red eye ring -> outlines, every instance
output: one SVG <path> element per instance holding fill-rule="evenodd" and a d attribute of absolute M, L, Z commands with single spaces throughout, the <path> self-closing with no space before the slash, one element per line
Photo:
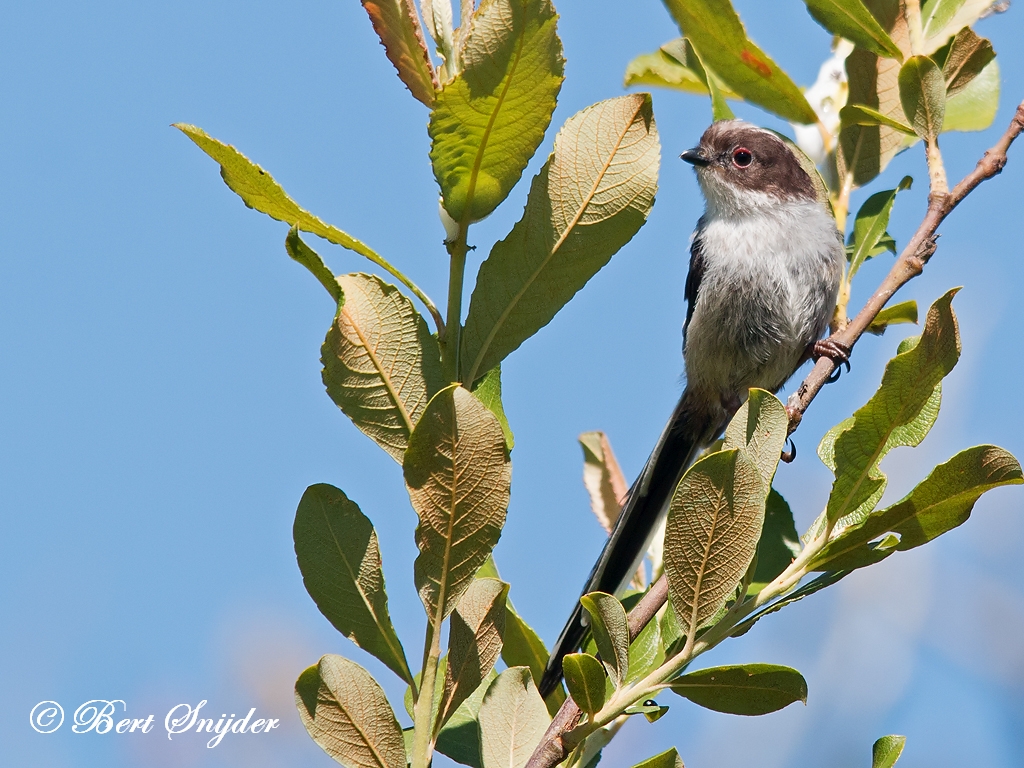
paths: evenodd
<path fill-rule="evenodd" d="M 752 152 L 744 147 L 738 147 L 733 152 L 733 162 L 737 168 L 745 168 L 751 165 L 753 158 Z"/>

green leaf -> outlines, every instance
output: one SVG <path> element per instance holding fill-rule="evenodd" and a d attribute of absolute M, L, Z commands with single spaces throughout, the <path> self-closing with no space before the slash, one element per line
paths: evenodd
<path fill-rule="evenodd" d="M 759 470 L 763 483 L 763 495 L 768 496 L 786 439 L 789 419 L 784 405 L 771 393 L 761 389 L 750 388 L 747 400 L 743 403 L 726 428 L 723 450 L 742 449 Z"/>
<path fill-rule="evenodd" d="M 632 768 L 684 768 L 683 763 L 677 751 L 674 747 L 666 751 L 645 760 L 637 764 Z"/>
<path fill-rule="evenodd" d="M 887 126 L 907 135 L 916 136 L 914 129 L 900 120 L 890 117 L 863 105 L 850 104 L 840 109 L 841 125 L 878 126 Z"/>
<path fill-rule="evenodd" d="M 904 551 L 920 546 L 967 521 L 978 498 L 987 491 L 1003 485 L 1021 484 L 1024 480 L 1019 463 L 1010 453 L 998 447 L 984 445 L 964 450 L 945 463 L 935 468 L 929 476 L 901 501 L 846 528 L 830 542 L 814 560 L 812 566 L 818 570 L 854 569 L 877 562 L 895 551 Z M 871 544 L 888 533 L 897 534 L 898 540 L 880 548 Z"/>
<path fill-rule="evenodd" d="M 961 349 L 956 318 L 950 305 L 957 288 L 938 299 L 929 310 L 920 343 L 908 342 L 907 348 L 888 363 L 879 389 L 869 401 L 854 414 L 852 422 L 834 441 L 835 479 L 827 508 L 828 519 L 835 523 L 837 530 L 856 522 L 873 509 L 885 488 L 886 480 L 877 464 L 894 447 L 918 445 L 928 433 L 937 416 L 941 395 L 940 382 L 956 364 Z"/>
<path fill-rule="evenodd" d="M 299 677 L 295 686 L 295 701 L 301 720 L 312 738 L 333 758 L 348 768 L 406 768 L 406 756 L 402 731 L 382 690 L 370 674 L 356 663 L 335 655 L 324 655 L 316 666 L 309 667 Z"/>
<path fill-rule="evenodd" d="M 459 707 L 439 732 L 435 746 L 437 751 L 458 762 L 476 768 L 483 768 L 481 752 L 481 737 L 478 716 L 485 693 L 497 675 L 493 668 L 484 679 L 480 686 Z"/>
<path fill-rule="evenodd" d="M 339 489 L 326 483 L 308 487 L 299 502 L 293 528 L 295 551 L 305 587 L 321 612 L 337 630 L 380 660 L 409 684 L 413 678 L 401 644 L 390 619 L 377 535 L 371 523 L 354 503 Z"/>
<path fill-rule="evenodd" d="M 541 639 L 513 608 L 511 600 L 507 604 L 506 626 L 502 654 L 502 659 L 508 667 L 525 666 L 530 668 L 536 685 L 542 677 L 549 657 L 548 650 Z M 545 700 L 550 715 L 554 716 L 567 696 L 563 688 L 560 684 Z"/>
<path fill-rule="evenodd" d="M 736 93 L 745 99 L 795 123 L 810 124 L 817 122 L 817 117 L 799 89 L 786 74 L 748 38 L 739 17 L 728 0 L 665 0 L 665 5 L 700 57 L 703 64 L 717 75 Z"/>
<path fill-rule="evenodd" d="M 607 669 L 609 678 L 619 687 L 626 679 L 629 672 L 629 630 L 625 611 L 619 600 L 612 595 L 600 592 L 592 592 L 580 598 L 580 602 L 589 615 L 591 622 L 591 630 L 603 663 Z"/>
<path fill-rule="evenodd" d="M 278 220 L 324 238 L 331 242 L 364 255 L 369 249 L 361 242 L 303 209 L 289 197 L 281 186 L 265 171 L 231 146 L 211 137 L 198 127 L 179 123 L 173 126 L 180 130 L 221 166 L 221 176 L 230 189 L 241 197 L 246 206 Z"/>
<path fill-rule="evenodd" d="M 484 768 L 524 768 L 535 747 L 540 741 L 550 721 L 547 711 L 534 683 L 530 670 L 524 667 L 513 667 L 502 672 L 488 689 L 479 713 L 479 719 L 482 737 L 482 754 Z"/>
<path fill-rule="evenodd" d="M 849 571 L 829 571 L 803 585 L 795 591 L 765 607 L 736 626 L 730 636 L 739 637 L 747 633 L 760 618 L 780 610 L 787 605 L 798 601 L 837 582 L 850 573 Z"/>
<path fill-rule="evenodd" d="M 885 308 L 876 316 L 867 329 L 868 332 L 878 335 L 882 334 L 888 326 L 895 324 L 902 324 L 907 323 L 918 324 L 918 309 L 916 301 L 910 300 Z"/>
<path fill-rule="evenodd" d="M 286 251 L 291 258 L 306 267 L 318 280 L 333 298 L 336 304 L 343 302 L 344 298 L 340 287 L 334 275 L 326 266 L 320 256 L 301 239 L 298 228 L 293 226 L 286 237 L 285 245 Z"/>
<path fill-rule="evenodd" d="M 812 17 L 827 30 L 881 56 L 892 58 L 902 61 L 903 55 L 900 49 L 881 26 L 861 0 L 804 0 Z"/>
<path fill-rule="evenodd" d="M 388 58 L 395 67 L 400 78 L 415 98 L 429 107 L 433 104 L 437 80 L 422 33 L 414 4 L 409 0 L 361 0 Z"/>
<path fill-rule="evenodd" d="M 596 272 L 638 231 L 654 202 L 660 149 L 649 94 L 630 94 L 590 106 L 568 120 L 556 137 L 553 153 L 532 184 L 524 215 L 505 239 L 496 244 L 480 268 L 462 337 L 465 379 L 470 381 L 493 367 L 549 321 Z"/>
<path fill-rule="evenodd" d="M 734 119 L 735 115 L 728 104 L 714 77 L 708 76 L 702 62 L 701 66 L 705 71 L 705 79 L 710 95 L 712 107 L 712 120 L 715 122 Z"/>
<path fill-rule="evenodd" d="M 892 768 L 896 763 L 904 748 L 906 740 L 906 736 L 892 735 L 879 738 L 874 744 L 872 750 L 872 768 Z"/>
<path fill-rule="evenodd" d="M 507 448 L 511 452 L 514 446 L 514 436 L 509 425 L 503 406 L 500 365 L 489 370 L 486 374 L 475 381 L 472 390 L 474 394 L 497 418 L 502 428 L 506 441 Z"/>
<path fill-rule="evenodd" d="M 454 712 L 481 684 L 494 665 L 500 655 L 505 624 L 506 604 L 509 585 L 495 579 L 475 578 L 459 601 L 450 621 L 449 650 L 444 682 L 444 694 L 437 723 L 442 726 Z"/>
<path fill-rule="evenodd" d="M 692 638 L 697 630 L 718 614 L 741 580 L 754 555 L 762 527 L 765 505 L 765 492 L 760 471 L 742 450 L 732 449 L 705 455 L 685 473 L 671 500 L 665 538 L 665 565 L 672 608 L 676 612 L 682 635 Z"/>
<path fill-rule="evenodd" d="M 605 434 L 599 431 L 581 433 L 578 440 L 583 450 L 584 459 L 583 482 L 589 496 L 592 511 L 605 531 L 610 533 L 621 511 L 621 503 L 628 491 L 624 476 Z"/>
<path fill-rule="evenodd" d="M 962 90 L 947 99 L 942 131 L 979 131 L 988 128 L 994 120 L 998 107 L 1000 91 L 1000 72 L 998 61 L 993 60 Z"/>
<path fill-rule="evenodd" d="M 964 27 L 954 38 L 946 49 L 936 54 L 936 63 L 942 52 L 942 72 L 945 80 L 947 97 L 954 95 L 968 86 L 996 56 L 990 41 L 975 34 L 969 27 Z"/>
<path fill-rule="evenodd" d="M 992 8 L 994 0 L 926 0 L 922 5 L 922 28 L 924 40 L 923 53 L 928 54 L 943 46 L 957 31 L 970 26 Z"/>
<path fill-rule="evenodd" d="M 919 55 L 908 58 L 900 71 L 898 79 L 900 98 L 904 113 L 917 134 L 926 141 L 933 141 L 942 130 L 946 98 L 945 81 L 942 72 L 931 58 Z"/>
<path fill-rule="evenodd" d="M 563 674 L 570 695 L 583 712 L 592 714 L 603 708 L 606 698 L 606 675 L 601 662 L 595 657 L 585 653 L 570 653 L 563 658 Z"/>
<path fill-rule="evenodd" d="M 439 632 L 441 622 L 454 608 L 499 539 L 509 501 L 511 470 L 503 433 L 497 419 L 468 391 L 456 384 L 441 391 L 432 399 L 410 438 L 403 465 L 405 480 L 412 504 L 419 517 L 415 540 L 420 552 L 414 564 L 415 583 L 431 623 Z"/>
<path fill-rule="evenodd" d="M 661 642 L 659 622 L 651 620 L 630 645 L 629 650 L 628 673 L 625 680 L 626 684 L 635 682 L 645 677 L 665 660 Z"/>
<path fill-rule="evenodd" d="M 549 0 L 483 0 L 475 13 L 462 54 L 463 70 L 437 94 L 428 129 L 432 142 L 430 155 L 447 213 L 458 222 L 476 221 L 490 214 L 508 195 L 538 147 L 549 124 L 563 77 L 562 47 L 556 33 L 556 14 Z"/>
<path fill-rule="evenodd" d="M 757 547 L 754 571 L 748 590 L 748 594 L 757 594 L 785 570 L 802 549 L 790 507 L 783 497 L 773 488 L 769 493 L 766 504 L 765 519 Z"/>
<path fill-rule="evenodd" d="M 428 401 L 445 385 L 437 341 L 430 333 L 425 322 L 409 300 L 395 287 L 372 275 L 357 273 L 336 278 L 345 298 L 321 348 L 322 376 L 328 395 L 359 428 L 398 461 L 402 461 L 412 431 L 426 409 Z"/>
<path fill-rule="evenodd" d="M 848 279 L 852 279 L 861 266 L 871 255 L 885 236 L 893 205 L 899 191 L 911 188 L 912 180 L 911 176 L 904 176 L 897 188 L 873 194 L 862 204 L 856 216 L 850 242 L 853 252 L 849 256 L 849 264 Z"/>
<path fill-rule="evenodd" d="M 705 708 L 724 713 L 742 715 L 761 715 L 777 711 L 797 701 L 806 703 L 807 693 L 806 681 L 798 671 L 789 667 L 767 664 L 748 664 L 710 668 L 687 674 L 672 681 L 670 690 Z"/>

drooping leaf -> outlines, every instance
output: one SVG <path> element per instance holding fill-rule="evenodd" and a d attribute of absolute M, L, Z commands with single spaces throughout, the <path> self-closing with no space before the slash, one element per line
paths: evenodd
<path fill-rule="evenodd" d="M 453 612 L 450 625 L 448 662 L 445 675 L 443 700 L 437 722 L 443 725 L 459 706 L 478 688 L 492 668 L 500 655 L 505 624 L 508 585 L 496 579 L 477 579 L 472 581 Z"/>
<path fill-rule="evenodd" d="M 916 446 L 922 441 L 934 423 L 940 402 L 941 381 L 955 365 L 959 357 L 960 341 L 956 319 L 951 307 L 955 288 L 938 299 L 929 310 L 920 342 L 905 341 L 905 349 L 888 363 L 879 389 L 869 401 L 853 415 L 852 423 L 834 439 L 834 457 L 836 476 L 827 506 L 828 518 L 841 528 L 856 522 L 873 509 L 884 490 L 886 479 L 877 466 L 886 453 L 897 446 Z"/>
<path fill-rule="evenodd" d="M 611 595 L 600 592 L 593 592 L 580 598 L 580 602 L 590 617 L 592 634 L 602 661 L 608 671 L 608 675 L 618 688 L 629 674 L 629 630 L 625 611 L 618 599 Z"/>
<path fill-rule="evenodd" d="M 398 461 L 402 461 L 412 431 L 427 407 L 428 401 L 445 385 L 437 342 L 412 304 L 397 288 L 372 275 L 351 273 L 337 278 L 345 297 L 322 347 L 323 379 L 328 395 L 359 428 Z"/>
<path fill-rule="evenodd" d="M 964 27 L 953 39 L 947 47 L 936 53 L 936 63 L 940 55 L 943 76 L 945 80 L 947 97 L 955 95 L 965 89 L 996 56 L 990 41 L 978 36 L 968 27 Z"/>
<path fill-rule="evenodd" d="M 443 618 L 450 614 L 499 539 L 509 501 L 511 470 L 503 433 L 497 419 L 468 391 L 454 384 L 434 396 L 412 434 L 403 464 L 405 480 L 413 506 L 419 517 L 415 540 L 420 552 L 414 564 L 415 583 L 430 620 L 438 632 Z"/>
<path fill-rule="evenodd" d="M 918 309 L 916 301 L 910 300 L 886 308 L 879 312 L 867 329 L 868 332 L 878 335 L 882 334 L 888 326 L 895 324 L 902 324 L 907 323 L 918 324 Z"/>
<path fill-rule="evenodd" d="M 767 497 L 787 437 L 788 415 L 782 402 L 772 394 L 762 389 L 750 388 L 747 399 L 736 413 L 726 428 L 723 450 L 742 449 L 759 470 L 763 483 L 763 494 Z"/>
<path fill-rule="evenodd" d="M 462 338 L 462 362 L 466 380 L 472 380 L 495 365 L 548 322 L 563 305 L 638 231 L 653 204 L 660 150 L 649 94 L 631 94 L 595 104 L 569 119 L 556 137 L 553 153 L 532 184 L 524 215 L 505 239 L 496 244 L 480 268 Z"/>
<path fill-rule="evenodd" d="M 624 77 L 624 87 L 640 85 L 664 87 L 705 95 L 709 93 L 704 72 L 691 45 L 683 38 L 678 38 L 663 45 L 655 52 L 638 56 L 628 64 Z"/>
<path fill-rule="evenodd" d="M 906 736 L 894 735 L 890 735 L 879 738 L 873 745 L 872 752 L 872 768 L 891 768 L 895 765 L 903 751 L 906 740 Z"/>
<path fill-rule="evenodd" d="M 796 530 L 792 513 L 787 502 L 775 489 L 771 489 L 766 502 L 765 519 L 756 552 L 756 561 L 753 575 L 748 588 L 748 594 L 757 594 L 785 570 L 801 550 L 800 540 Z"/>
<path fill-rule="evenodd" d="M 502 395 L 501 374 L 500 365 L 493 368 L 475 382 L 472 389 L 474 394 L 497 418 L 502 428 L 508 449 L 510 453 L 514 446 L 514 437 L 503 408 Z"/>
<path fill-rule="evenodd" d="M 484 768 L 523 768 L 529 759 L 535 747 L 540 741 L 549 723 L 550 718 L 533 680 L 530 670 L 524 667 L 514 667 L 503 671 L 491 685 L 486 694 L 479 713 L 479 719 L 482 737 L 482 754 Z"/>
<path fill-rule="evenodd" d="M 394 66 L 400 78 L 415 98 L 429 107 L 433 104 L 437 80 L 421 30 L 415 7 L 411 0 L 361 0 L 388 58 Z"/>
<path fill-rule="evenodd" d="M 479 711 L 486 691 L 497 676 L 496 672 L 492 669 L 477 689 L 458 708 L 439 732 L 435 746 L 435 750 L 460 763 L 475 768 L 483 768 L 481 749 L 481 738 L 479 720 Z"/>
<path fill-rule="evenodd" d="M 930 58 L 918 55 L 908 58 L 901 69 L 898 78 L 900 97 L 905 116 L 919 137 L 927 141 L 934 140 L 942 130 L 946 98 L 945 81 L 942 72 Z"/>
<path fill-rule="evenodd" d="M 720 88 L 719 88 L 715 78 L 707 75 L 707 70 L 703 65 L 703 63 L 698 61 L 705 75 L 705 81 L 710 95 L 712 108 L 712 122 L 735 119 L 735 115 L 729 106 Z"/>
<path fill-rule="evenodd" d="M 848 80 L 848 104 L 865 106 L 899 123 L 905 122 L 898 89 L 900 61 L 880 56 L 859 46 L 847 57 L 845 64 Z M 863 186 L 880 173 L 903 146 L 906 135 L 888 125 L 867 125 L 845 124 L 841 127 L 837 163 L 841 180 L 850 172 L 855 185 Z M 904 14 L 899 12 L 898 4 L 889 0 L 867 0 L 866 4 L 890 38 L 905 55 L 909 55 L 909 34 Z"/>
<path fill-rule="evenodd" d="M 875 251 L 881 240 L 885 237 L 893 205 L 899 191 L 911 188 L 913 178 L 905 176 L 895 189 L 875 193 L 862 204 L 856 216 L 849 244 L 853 249 L 849 257 L 849 279 L 852 279 L 861 266 Z"/>
<path fill-rule="evenodd" d="M 709 454 L 698 461 L 686 472 L 671 500 L 665 538 L 665 564 L 672 609 L 676 612 L 682 635 L 690 637 L 718 613 L 740 582 L 754 555 L 762 527 L 765 505 L 763 480 L 757 467 L 742 450 L 734 449 Z"/>
<path fill-rule="evenodd" d="M 804 0 L 812 17 L 827 30 L 856 44 L 880 56 L 884 56 L 902 61 L 903 54 L 861 0 Z"/>
<path fill-rule="evenodd" d="M 862 105 L 850 104 L 840 110 L 842 125 L 872 126 L 887 126 L 907 135 L 916 136 L 914 129 L 903 121 L 881 113 L 874 109 Z"/>
<path fill-rule="evenodd" d="M 750 716 L 767 714 L 781 709 L 797 701 L 806 703 L 807 693 L 806 681 L 798 671 L 789 667 L 767 664 L 749 664 L 717 667 L 691 672 L 671 682 L 672 691 L 705 708 L 724 713 Z"/>
<path fill-rule="evenodd" d="M 610 533 L 621 511 L 621 503 L 628 490 L 624 476 L 606 436 L 603 432 L 596 431 L 581 434 L 578 439 L 584 454 L 583 482 L 590 498 L 591 509 L 606 532 Z"/>
<path fill-rule="evenodd" d="M 683 762 L 680 757 L 675 747 L 666 751 L 641 762 L 632 767 L 634 768 L 684 768 Z"/>
<path fill-rule="evenodd" d="M 942 131 L 978 131 L 987 129 L 993 122 L 998 109 L 1000 90 L 1000 70 L 997 60 L 992 60 L 964 89 L 947 98 Z"/>
<path fill-rule="evenodd" d="M 570 695 L 583 712 L 592 714 L 603 708 L 606 698 L 606 676 L 604 668 L 598 659 L 586 653 L 569 653 L 563 659 L 562 665 L 565 682 Z"/>
<path fill-rule="evenodd" d="M 301 239 L 298 228 L 294 226 L 289 230 L 285 243 L 286 251 L 291 258 L 306 267 L 318 280 L 333 298 L 336 304 L 342 302 L 344 298 L 340 287 L 334 275 L 326 266 L 320 256 Z"/>
<path fill-rule="evenodd" d="M 295 550 L 305 587 L 321 612 L 339 632 L 376 657 L 408 683 L 413 679 L 402 647 L 390 619 L 377 537 L 373 526 L 356 505 L 341 490 L 325 483 L 308 487 L 299 503 L 293 527 Z"/>
<path fill-rule="evenodd" d="M 173 124 L 221 166 L 221 176 L 230 189 L 241 197 L 246 206 L 299 229 L 319 236 L 331 242 L 366 256 L 369 249 L 364 244 L 335 227 L 324 222 L 299 206 L 269 174 L 230 145 L 225 144 L 207 134 L 198 127 L 181 123 Z"/>
<path fill-rule="evenodd" d="M 993 9 L 994 0 L 926 0 L 922 5 L 923 54 L 930 54 L 941 47 L 962 28 L 971 26 L 986 13 Z"/>
<path fill-rule="evenodd" d="M 799 89 L 786 74 L 748 38 L 739 17 L 728 0 L 665 0 L 665 5 L 700 57 L 701 62 L 723 80 L 729 88 L 749 102 L 756 104 L 792 122 L 812 125 L 818 118 Z"/>
<path fill-rule="evenodd" d="M 850 573 L 849 571 L 829 571 L 803 585 L 793 592 L 761 609 L 756 613 L 739 623 L 730 635 L 732 637 L 739 637 L 747 633 L 757 621 L 765 616 L 778 611 L 787 605 L 794 603 L 837 582 Z"/>
<path fill-rule="evenodd" d="M 476 221 L 490 214 L 508 195 L 541 142 L 552 115 L 563 76 L 562 47 L 556 33 L 556 14 L 549 0 L 483 0 L 475 15 L 462 54 L 463 70 L 437 94 L 428 130 L 432 140 L 431 159 L 447 213 L 457 221 Z"/>
<path fill-rule="evenodd" d="M 336 655 L 324 655 L 316 666 L 309 667 L 299 677 L 295 686 L 295 701 L 301 720 L 312 738 L 330 755 L 347 768 L 406 768 L 406 755 L 402 731 L 381 688 L 368 672 L 355 663 Z"/>
<path fill-rule="evenodd" d="M 1024 481 L 1019 463 L 1010 453 L 998 447 L 982 445 L 965 450 L 939 466 L 901 501 L 846 528 L 830 542 L 813 561 L 813 568 L 820 570 L 854 569 L 877 562 L 895 551 L 905 551 L 922 545 L 966 521 L 979 497 L 988 490 L 1005 485 L 1020 484 Z M 899 537 L 882 547 L 871 544 L 890 533 Z"/>

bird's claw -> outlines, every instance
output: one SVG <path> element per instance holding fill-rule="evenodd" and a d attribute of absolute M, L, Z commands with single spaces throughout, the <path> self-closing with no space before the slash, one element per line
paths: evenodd
<path fill-rule="evenodd" d="M 842 371 L 842 367 L 844 364 L 848 373 L 851 369 L 849 358 L 852 351 L 848 345 L 838 341 L 833 336 L 829 338 L 817 341 L 812 345 L 811 356 L 815 361 L 823 357 L 828 357 L 836 364 L 836 368 L 832 375 L 827 379 L 826 383 L 833 383 L 839 379 Z"/>
<path fill-rule="evenodd" d="M 787 440 L 791 450 L 783 450 L 780 456 L 780 461 L 784 463 L 791 463 L 796 460 L 797 452 L 795 443 L 790 436 Z"/>

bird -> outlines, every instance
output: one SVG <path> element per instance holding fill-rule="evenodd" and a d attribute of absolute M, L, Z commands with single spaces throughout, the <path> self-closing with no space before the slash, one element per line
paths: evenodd
<path fill-rule="evenodd" d="M 632 578 L 657 532 L 663 531 L 671 495 L 698 453 L 718 438 L 753 386 L 776 393 L 807 359 L 825 356 L 848 364 L 849 348 L 833 338 L 823 338 L 834 313 L 845 261 L 843 239 L 828 204 L 819 198 L 814 181 L 792 146 L 775 133 L 741 120 L 716 121 L 703 134 L 698 145 L 680 156 L 693 166 L 706 205 L 691 239 L 689 269 L 683 292 L 687 305 L 682 334 L 686 386 L 651 455 L 627 495 L 614 528 L 583 589 L 583 595 L 595 590 L 620 595 Z M 561 682 L 563 657 L 579 648 L 587 632 L 582 606 L 578 601 L 551 653 L 538 688 L 546 698 Z"/>

